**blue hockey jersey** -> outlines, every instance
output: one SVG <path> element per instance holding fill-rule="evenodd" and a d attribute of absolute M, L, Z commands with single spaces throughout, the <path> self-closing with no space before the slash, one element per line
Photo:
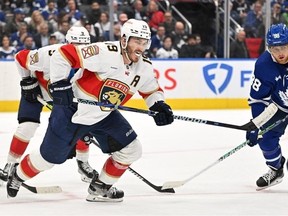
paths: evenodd
<path fill-rule="evenodd" d="M 288 64 L 278 64 L 267 50 L 257 59 L 255 65 L 253 79 L 251 86 L 250 92 L 250 96 L 248 100 L 249 105 L 251 106 L 253 118 L 257 117 L 271 102 L 275 103 L 278 108 L 283 111 L 288 113 Z"/>

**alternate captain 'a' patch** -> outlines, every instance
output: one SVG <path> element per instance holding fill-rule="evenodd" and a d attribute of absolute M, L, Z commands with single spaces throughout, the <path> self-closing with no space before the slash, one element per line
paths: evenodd
<path fill-rule="evenodd" d="M 95 55 L 99 54 L 99 50 L 98 46 L 94 45 L 90 45 L 92 46 L 87 46 L 82 48 L 81 51 L 81 53 L 84 59 L 86 59 Z"/>
<path fill-rule="evenodd" d="M 128 85 L 124 83 L 117 80 L 111 79 L 107 79 L 104 83 L 99 93 L 99 100 L 104 103 L 106 104 L 121 105 L 121 103 L 122 103 L 129 92 L 130 89 Z M 103 110 L 108 108 L 101 107 Z"/>
<path fill-rule="evenodd" d="M 36 53 L 35 53 L 32 55 L 30 55 L 30 65 L 32 65 L 39 62 L 39 56 L 37 51 Z"/>

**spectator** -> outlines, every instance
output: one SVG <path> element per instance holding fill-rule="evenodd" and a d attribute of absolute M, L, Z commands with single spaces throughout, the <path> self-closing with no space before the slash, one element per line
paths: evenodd
<path fill-rule="evenodd" d="M 56 7 L 55 0 L 48 0 L 47 5 L 41 13 L 44 19 L 45 20 L 53 26 L 53 32 L 57 30 L 58 24 L 57 26 L 58 18 L 58 9 Z"/>
<path fill-rule="evenodd" d="M 173 47 L 179 52 L 183 44 L 185 44 L 185 43 L 187 39 L 187 34 L 185 32 L 185 28 L 184 24 L 180 21 L 177 21 L 175 24 L 174 30 L 171 34 L 173 43 Z"/>
<path fill-rule="evenodd" d="M 151 30 L 151 35 L 152 35 L 156 34 L 158 27 L 160 23 L 163 23 L 164 19 L 164 13 L 161 11 L 160 11 L 158 6 L 155 0 L 150 0 L 147 6 L 147 10 L 148 24 Z"/>
<path fill-rule="evenodd" d="M 204 45 L 202 44 L 202 40 L 200 34 L 196 33 L 194 34 L 196 39 L 196 44 L 199 44 L 204 51 L 206 53 L 204 57 L 207 58 L 216 58 L 216 54 L 213 49 L 213 47 L 208 45 Z"/>
<path fill-rule="evenodd" d="M 118 1 L 116 0 L 114 0 L 113 3 L 113 7 L 114 11 L 113 16 L 114 23 L 116 23 L 120 20 L 118 20 L 119 14 L 121 11 L 119 11 Z M 107 10 L 108 12 L 108 9 Z"/>
<path fill-rule="evenodd" d="M 16 9 L 11 6 L 11 5 L 15 3 L 9 0 L 3 0 L 1 1 L 0 2 L 0 6 L 2 11 L 6 14 L 13 14 L 13 10 Z"/>
<path fill-rule="evenodd" d="M 288 1 L 283 4 L 284 6 L 283 13 L 282 11 L 281 18 L 281 22 L 285 24 L 287 27 L 288 23 Z"/>
<path fill-rule="evenodd" d="M 147 16 L 144 9 L 143 4 L 141 0 L 135 0 L 132 5 L 132 7 L 126 7 L 126 10 L 124 10 L 126 14 L 127 14 L 129 19 L 132 18 L 139 20 L 142 20 L 147 21 Z"/>
<path fill-rule="evenodd" d="M 60 12 L 65 11 L 65 7 L 67 7 L 67 0 L 56 0 L 57 8 L 59 13 Z"/>
<path fill-rule="evenodd" d="M 8 36 L 6 35 L 5 34 L 2 38 L 2 41 L 0 49 L 0 58 L 5 59 L 14 59 L 14 57 L 16 53 L 16 48 L 15 50 L 14 46 L 10 46 L 10 41 Z"/>
<path fill-rule="evenodd" d="M 207 53 L 203 47 L 202 48 L 201 44 L 197 44 L 197 38 L 195 34 L 190 34 L 192 35 L 188 35 L 187 43 L 182 45 L 182 46 L 179 53 L 179 57 L 182 58 L 203 58 L 207 57 Z"/>
<path fill-rule="evenodd" d="M 81 18 L 75 22 L 72 26 L 77 27 L 84 27 L 85 23 L 88 22 L 89 22 L 87 16 L 83 14 L 82 16 L 81 14 Z"/>
<path fill-rule="evenodd" d="M 68 22 L 71 27 L 72 25 L 71 19 L 68 13 L 64 11 L 60 11 L 58 15 L 58 26 L 60 23 L 67 22 Z"/>
<path fill-rule="evenodd" d="M 115 25 L 113 26 L 114 38 L 115 42 L 116 41 L 120 39 L 121 35 L 121 26 L 119 25 Z"/>
<path fill-rule="evenodd" d="M 31 18 L 27 17 L 26 19 L 25 17 L 25 20 L 28 24 L 28 31 L 32 33 L 33 34 L 37 34 L 40 30 L 40 26 L 41 24 L 46 22 L 43 17 L 40 11 L 36 10 L 32 12 Z M 49 28 L 49 32 L 52 32 L 53 28 L 52 26 Z"/>
<path fill-rule="evenodd" d="M 28 28 L 26 23 L 24 22 L 22 22 L 18 27 L 18 31 L 12 34 L 11 33 L 10 40 L 12 45 L 17 49 L 22 46 L 23 46 L 23 42 L 25 38 L 29 35 L 31 35 L 32 34 L 28 32 Z"/>
<path fill-rule="evenodd" d="M 57 35 L 51 34 L 49 38 L 49 45 L 58 44 L 59 43 L 56 36 Z"/>
<path fill-rule="evenodd" d="M 106 41 L 110 39 L 109 36 L 110 29 L 110 25 L 109 16 L 107 12 L 102 12 L 100 16 L 99 23 L 98 21 L 95 25 L 96 38 L 97 36 L 98 40 L 103 41 L 103 40 Z"/>
<path fill-rule="evenodd" d="M 87 10 L 86 15 L 88 20 L 90 24 L 94 26 L 99 20 L 101 14 L 101 10 L 100 5 L 98 2 L 99 1 L 93 0 L 91 4 L 89 9 Z"/>
<path fill-rule="evenodd" d="M 163 44 L 163 40 L 165 36 L 165 27 L 161 25 L 159 25 L 157 30 L 156 34 L 151 37 L 151 45 L 149 51 L 150 49 L 150 53 L 151 57 L 155 57 L 156 55 L 157 50 L 161 48 Z"/>
<path fill-rule="evenodd" d="M 166 32 L 166 35 L 171 35 L 175 27 L 175 23 L 176 24 L 174 20 L 173 21 L 172 12 L 170 11 L 166 11 L 164 14 L 164 20 L 162 24 L 165 28 Z"/>
<path fill-rule="evenodd" d="M 157 50 L 156 54 L 156 58 L 173 59 L 177 59 L 178 57 L 178 52 L 177 50 L 173 48 L 172 43 L 173 45 L 171 36 L 165 36 L 165 38 L 163 40 L 163 47 Z"/>
<path fill-rule="evenodd" d="M 249 58 L 249 55 L 247 47 L 245 42 L 246 34 L 244 30 L 242 29 L 240 29 L 236 31 L 236 37 L 235 41 L 232 42 L 230 46 L 230 58 Z"/>
<path fill-rule="evenodd" d="M 17 52 L 19 52 L 19 51 L 24 49 L 31 50 L 36 49 L 34 40 L 32 36 L 29 35 L 25 37 L 23 41 L 23 45 L 17 49 Z"/>
<path fill-rule="evenodd" d="M 59 26 L 59 30 L 53 33 L 56 37 L 59 43 L 65 43 L 65 36 L 67 32 L 70 28 L 71 27 L 69 22 L 68 21 L 65 21 L 61 22 Z"/>
<path fill-rule="evenodd" d="M 233 1 L 232 2 L 231 17 L 241 26 L 243 25 L 246 18 L 247 14 L 250 9 L 250 8 L 246 1 L 244 0 L 235 0 Z"/>
<path fill-rule="evenodd" d="M 98 42 L 98 40 L 96 36 L 95 35 L 94 27 L 93 29 L 92 26 L 89 22 L 88 20 L 87 20 L 84 25 L 84 26 L 87 30 L 89 34 L 90 38 L 90 42 L 93 43 Z M 93 30 L 94 34 L 91 33 Z"/>
<path fill-rule="evenodd" d="M 32 7 L 29 7 L 32 9 L 29 9 L 33 11 L 36 10 L 43 11 L 46 6 L 46 4 L 47 0 L 36 0 L 32 1 Z"/>
<path fill-rule="evenodd" d="M 39 48 L 49 45 L 49 41 L 50 35 L 48 29 L 48 24 L 46 22 L 42 22 L 44 23 L 40 24 L 39 28 L 39 32 L 36 34 L 35 34 L 33 38 L 35 43 L 36 48 Z"/>
<path fill-rule="evenodd" d="M 9 35 L 11 35 L 13 33 L 17 32 L 18 30 L 19 25 L 24 22 L 25 15 L 24 10 L 20 8 L 16 8 L 14 11 L 14 16 L 12 20 L 13 21 L 8 22 L 5 27 L 5 33 Z"/>
<path fill-rule="evenodd" d="M 254 38 L 261 37 L 261 36 L 259 33 L 259 28 L 262 28 L 263 26 L 263 18 L 262 9 L 262 5 L 260 1 L 256 1 L 253 6 L 253 10 L 249 11 L 247 15 L 246 19 L 244 23 L 244 29 L 246 33 L 246 37 L 250 37 Z"/>
<path fill-rule="evenodd" d="M 128 20 L 128 17 L 126 13 L 125 12 L 121 12 L 119 15 L 118 19 L 118 23 L 122 29 L 123 24 Z"/>
<path fill-rule="evenodd" d="M 69 14 L 68 15 L 70 19 L 72 24 L 73 24 L 78 20 L 80 20 L 82 14 L 77 8 L 77 6 L 75 0 L 68 0 L 67 5 L 65 8 L 65 12 Z"/>
<path fill-rule="evenodd" d="M 281 21 L 281 5 L 279 3 L 275 3 L 272 8 L 271 17 L 271 25 L 273 24 L 277 24 L 281 23 L 282 19 Z"/>

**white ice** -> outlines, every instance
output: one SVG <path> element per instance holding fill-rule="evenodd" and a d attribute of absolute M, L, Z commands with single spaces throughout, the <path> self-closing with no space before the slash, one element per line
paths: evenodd
<path fill-rule="evenodd" d="M 176 194 L 159 193 L 128 171 L 123 176 L 115 186 L 125 191 L 125 195 L 123 203 L 112 203 L 86 202 L 88 183 L 81 182 L 75 159 L 69 160 L 62 165 L 58 165 L 26 182 L 28 185 L 43 186 L 58 185 L 63 189 L 63 193 L 51 194 L 34 194 L 22 187 L 16 198 L 7 198 L 5 184 L 0 187 L 0 215 L 84 215 L 210 215 L 288 215 L 288 183 L 287 178 L 280 184 L 263 191 L 256 191 L 255 181 L 268 170 L 259 148 L 246 146 L 234 154 L 208 169 L 179 188 L 175 188 Z M 181 181 L 187 179 L 214 163 L 222 156 L 245 141 L 245 131 L 177 120 L 171 125 L 163 127 L 157 127 L 154 123 L 153 118 L 143 114 L 123 112 L 136 131 L 143 146 L 143 157 L 130 166 L 155 185 L 160 186 L 165 182 L 177 180 Z M 242 110 L 199 110 L 183 111 L 175 110 L 173 114 L 239 125 L 246 123 L 250 118 L 250 112 L 247 108 Z M 0 167 L 4 168 L 11 138 L 17 126 L 17 113 L 0 113 L 0 139 L 1 143 L 0 158 Z M 49 112 L 44 112 L 41 117 L 42 122 L 25 153 L 38 149 L 46 129 Z M 96 146 L 90 146 L 90 164 L 99 171 L 108 155 L 103 154 Z M 287 148 L 287 137 L 283 136 L 281 141 L 284 155 L 288 157 Z"/>

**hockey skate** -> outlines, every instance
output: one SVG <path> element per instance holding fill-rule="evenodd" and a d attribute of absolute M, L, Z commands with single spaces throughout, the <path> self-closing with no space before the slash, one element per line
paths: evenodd
<path fill-rule="evenodd" d="M 123 201 L 124 193 L 122 190 L 119 190 L 111 185 L 107 185 L 99 180 L 97 176 L 97 178 L 94 177 L 91 182 L 88 189 L 88 193 L 89 193 L 86 199 L 87 201 L 92 202 L 119 202 Z"/>
<path fill-rule="evenodd" d="M 282 182 L 284 175 L 283 167 L 285 162 L 285 158 L 283 156 L 281 161 L 282 165 L 279 169 L 270 168 L 270 169 L 267 173 L 262 176 L 257 180 L 256 185 L 258 186 L 257 191 L 265 189 L 278 184 Z"/>
<path fill-rule="evenodd" d="M 11 174 L 8 178 L 8 181 L 6 186 L 7 190 L 7 194 L 8 198 L 11 197 L 11 198 L 16 197 L 21 185 L 24 181 L 17 176 L 16 170 L 18 163 L 12 167 Z"/>
<path fill-rule="evenodd" d="M 77 160 L 78 170 L 79 174 L 81 174 L 81 180 L 84 182 L 90 183 L 92 179 L 94 176 L 95 174 L 98 178 L 99 173 L 91 167 L 89 163 L 88 164 L 88 160 L 87 162 L 82 162 L 84 161 Z"/>
<path fill-rule="evenodd" d="M 9 174 L 10 174 L 11 170 L 11 169 L 13 166 L 13 164 L 11 163 L 6 163 L 6 164 L 4 168 L 5 169 L 0 169 L 0 180 L 4 182 L 7 182 Z"/>

